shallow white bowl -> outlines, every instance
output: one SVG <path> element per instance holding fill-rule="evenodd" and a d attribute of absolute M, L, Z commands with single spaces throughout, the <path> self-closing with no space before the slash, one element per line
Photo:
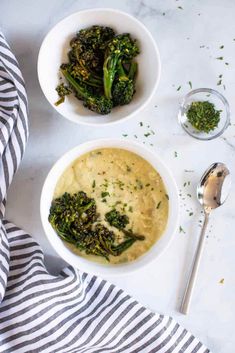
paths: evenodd
<path fill-rule="evenodd" d="M 173 237 L 178 225 L 179 203 L 177 187 L 172 175 L 168 169 L 156 155 L 146 148 L 136 143 L 119 139 L 101 139 L 87 142 L 74 148 L 62 156 L 53 166 L 46 179 L 42 190 L 40 206 L 41 219 L 46 234 L 51 244 L 57 253 L 66 261 L 73 266 L 87 272 L 103 276 L 118 274 L 119 275 L 129 273 L 134 270 L 138 270 L 158 257 L 169 244 Z M 100 264 L 90 261 L 75 254 L 58 236 L 48 221 L 49 212 L 56 184 L 58 180 L 68 166 L 76 159 L 80 156 L 92 150 L 107 147 L 120 148 L 128 150 L 137 154 L 149 162 L 160 174 L 164 182 L 166 190 L 169 196 L 169 215 L 167 225 L 164 233 L 160 239 L 153 245 L 151 249 L 142 256 L 133 262 L 115 265 L 107 264 Z"/>
<path fill-rule="evenodd" d="M 153 37 L 143 24 L 129 14 L 113 9 L 92 9 L 75 13 L 64 19 L 60 22 L 48 33 L 43 42 L 40 49 L 38 59 L 38 77 L 43 93 L 51 105 L 62 115 L 73 122 L 90 125 L 99 125 L 111 123 L 126 119 L 141 110 L 149 101 L 153 95 L 158 85 L 159 81 L 161 68 L 159 52 Z M 67 56 L 70 41 L 80 29 L 88 27 L 95 24 L 112 27 L 117 33 L 122 33 L 127 32 L 137 39 L 140 46 L 141 53 L 136 58 L 138 65 L 138 75 L 136 83 L 136 92 L 132 101 L 129 105 L 114 108 L 110 114 L 106 116 L 99 115 L 83 107 L 82 102 L 71 96 L 66 98 L 66 102 L 56 107 L 54 104 L 59 98 L 55 89 L 59 82 L 59 68 L 62 63 L 67 62 Z"/>

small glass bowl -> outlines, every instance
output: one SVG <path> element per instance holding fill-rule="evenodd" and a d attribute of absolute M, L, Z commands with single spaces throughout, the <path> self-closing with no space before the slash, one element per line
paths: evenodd
<path fill-rule="evenodd" d="M 222 94 L 215 90 L 207 88 L 200 88 L 191 91 L 185 96 L 180 106 L 178 117 L 179 122 L 184 130 L 191 136 L 197 139 L 202 140 L 211 140 L 221 135 L 225 131 L 228 126 L 230 122 L 230 110 L 228 102 Z M 189 122 L 187 116 L 187 112 L 192 102 L 196 101 L 208 101 L 214 104 L 216 110 L 221 110 L 220 116 L 220 120 L 218 126 L 213 130 L 207 133 L 199 131 L 192 126 Z"/>

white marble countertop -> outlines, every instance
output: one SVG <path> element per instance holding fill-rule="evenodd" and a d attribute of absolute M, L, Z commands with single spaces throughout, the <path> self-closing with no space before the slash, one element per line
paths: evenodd
<path fill-rule="evenodd" d="M 128 0 L 124 1 L 96 0 L 77 1 L 73 0 L 42 0 L 38 1 L 22 0 L 1 0 L 1 26 L 19 61 L 26 83 L 29 98 L 30 118 L 30 138 L 23 161 L 9 191 L 7 210 L 7 217 L 32 234 L 38 241 L 47 255 L 48 267 L 54 271 L 59 271 L 63 264 L 47 241 L 41 226 L 39 212 L 39 201 L 42 184 L 53 163 L 66 151 L 78 144 L 90 139 L 104 137 L 122 137 L 122 134 L 128 134 L 127 138 L 135 140 L 135 133 L 139 142 L 144 143 L 158 153 L 173 172 L 179 188 L 182 192 L 180 224 L 185 232 L 178 232 L 167 251 L 150 266 L 129 276 L 110 278 L 110 280 L 135 296 L 141 303 L 155 311 L 172 315 L 182 324 L 196 335 L 215 353 L 233 353 L 235 349 L 234 327 L 235 323 L 235 253 L 235 189 L 233 184 L 231 195 L 225 205 L 214 212 L 211 219 L 206 246 L 195 291 L 190 314 L 186 316 L 179 314 L 178 310 L 199 232 L 200 207 L 196 201 L 195 188 L 200 176 L 211 163 L 217 161 L 226 162 L 235 177 L 235 123 L 233 113 L 235 106 L 234 94 L 235 88 L 235 23 L 234 19 L 235 5 L 234 0 L 200 0 L 196 1 L 170 0 Z M 160 50 L 163 71 L 159 87 L 152 101 L 145 110 L 127 122 L 117 125 L 114 130 L 112 126 L 98 129 L 76 125 L 65 120 L 50 107 L 40 89 L 37 78 L 37 57 L 39 48 L 43 38 L 50 28 L 61 19 L 78 10 L 93 7 L 114 7 L 128 12 L 143 22 L 153 34 Z M 192 82 L 193 88 L 208 87 L 217 89 L 226 96 L 231 106 L 232 124 L 223 136 L 213 141 L 203 142 L 192 139 L 183 132 L 177 121 L 177 112 L 180 99 L 190 89 L 188 81 Z M 151 128 L 157 133 L 146 138 L 144 134 Z M 223 76 L 221 85 L 217 85 L 221 73 Z M 145 124 L 142 128 L 139 124 L 140 120 Z M 183 187 L 184 183 L 189 181 L 190 185 Z M 223 60 L 215 59 L 223 56 Z"/>

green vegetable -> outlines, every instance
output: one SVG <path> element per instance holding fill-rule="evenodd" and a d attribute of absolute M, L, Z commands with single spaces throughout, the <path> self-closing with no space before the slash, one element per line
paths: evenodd
<path fill-rule="evenodd" d="M 134 86 L 134 80 L 137 69 L 137 64 L 132 62 L 132 58 L 140 52 L 135 40 L 132 39 L 129 34 L 124 34 L 116 35 L 113 28 L 95 25 L 79 31 L 76 36 L 70 41 L 70 50 L 68 54 L 68 63 L 61 65 L 61 71 L 69 85 L 67 88 L 63 83 L 56 88 L 60 98 L 55 104 L 58 105 L 64 102 L 65 96 L 73 92 L 78 99 L 82 100 L 85 107 L 99 114 L 109 114 L 113 106 L 127 104 L 132 100 L 135 91 Z M 118 59 L 122 60 L 121 65 L 125 66 L 126 74 L 125 72 L 126 79 L 124 79 L 117 67 Z M 115 80 L 114 100 L 112 102 L 112 86 Z"/>
<path fill-rule="evenodd" d="M 68 87 L 63 84 L 65 83 L 61 83 L 61 84 L 57 86 L 56 91 L 57 91 L 60 98 L 55 104 L 57 106 L 62 103 L 64 102 L 65 98 L 65 96 L 70 94 L 71 93 L 71 89 Z"/>
<path fill-rule="evenodd" d="M 113 84 L 112 94 L 114 106 L 121 105 L 129 104 L 133 98 L 133 96 L 135 92 L 135 84 L 134 80 L 137 70 L 137 63 L 134 62 L 132 63 L 128 74 L 125 71 L 121 60 L 119 60 L 117 67 L 117 73 L 116 78 Z"/>
<path fill-rule="evenodd" d="M 78 99 L 82 99 L 83 101 L 83 105 L 93 111 L 103 115 L 105 114 L 109 114 L 111 112 L 112 106 L 112 101 L 103 96 L 96 95 L 92 93 L 91 89 L 90 89 L 86 86 L 72 77 L 72 76 L 68 71 L 66 67 L 61 67 L 61 71 L 64 76 L 69 83 L 75 94 Z"/>
<path fill-rule="evenodd" d="M 106 98 L 111 99 L 112 97 L 112 87 L 115 77 L 117 70 L 119 59 L 126 60 L 131 60 L 139 53 L 139 49 L 135 40 L 131 39 L 130 34 L 122 34 L 115 36 L 112 40 L 108 42 L 105 53 L 103 68 L 104 91 Z"/>
<path fill-rule="evenodd" d="M 124 215 L 123 215 L 118 211 L 115 209 L 112 210 L 105 214 L 105 220 L 112 226 L 120 230 L 125 228 L 128 223 L 129 225 L 129 220 L 128 216 Z"/>
<path fill-rule="evenodd" d="M 218 126 L 220 119 L 220 115 L 221 111 L 215 109 L 215 108 L 214 104 L 208 101 L 195 101 L 197 102 L 192 102 L 187 112 L 187 116 L 188 120 L 194 128 L 200 131 L 207 133 L 213 130 Z"/>
<path fill-rule="evenodd" d="M 81 191 L 72 195 L 68 193 L 64 193 L 61 197 L 57 198 L 52 202 L 48 219 L 52 226 L 60 237 L 65 241 L 75 245 L 79 249 L 87 254 L 90 254 L 103 257 L 109 261 L 109 255 L 118 256 L 132 245 L 136 240 L 144 240 L 143 236 L 134 234 L 131 230 L 129 231 L 123 229 L 129 222 L 128 216 L 117 214 L 115 218 L 112 214 L 106 215 L 117 228 L 122 230 L 124 235 L 124 239 L 121 243 L 117 241 L 115 233 L 100 223 L 98 221 L 99 214 L 97 212 L 95 200 L 93 198 L 89 198 L 84 192 Z"/>

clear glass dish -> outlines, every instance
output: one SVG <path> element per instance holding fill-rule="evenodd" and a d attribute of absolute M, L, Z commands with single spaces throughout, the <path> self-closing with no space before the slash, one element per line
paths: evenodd
<path fill-rule="evenodd" d="M 230 110 L 228 102 L 222 94 L 215 90 L 207 88 L 200 88 L 191 91 L 185 96 L 180 106 L 178 117 L 179 122 L 184 130 L 191 136 L 197 139 L 204 140 L 210 140 L 215 138 L 221 135 L 226 129 L 229 125 L 230 121 Z M 192 126 L 188 120 L 187 116 L 187 112 L 192 102 L 196 101 L 208 101 L 214 104 L 216 110 L 221 110 L 220 116 L 220 120 L 218 126 L 213 130 L 207 133 L 199 131 Z"/>

